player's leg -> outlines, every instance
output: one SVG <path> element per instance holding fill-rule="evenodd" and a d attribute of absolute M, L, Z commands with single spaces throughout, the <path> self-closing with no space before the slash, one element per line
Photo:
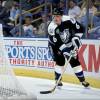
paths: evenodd
<path fill-rule="evenodd" d="M 70 64 L 73 69 L 75 74 L 84 87 L 88 87 L 90 85 L 88 84 L 90 83 L 86 82 L 82 68 L 80 63 L 77 56 L 77 58 L 74 58 L 74 57 L 70 60 Z"/>
<path fill-rule="evenodd" d="M 63 54 L 55 54 L 54 62 L 55 61 L 56 62 L 55 71 L 55 77 L 56 83 L 59 78 L 62 72 L 63 68 L 65 64 L 65 56 L 64 58 Z M 62 77 L 58 85 L 59 86 L 63 86 L 62 81 L 61 83 L 62 79 Z"/>
<path fill-rule="evenodd" d="M 55 72 L 54 70 L 55 75 L 55 79 L 56 83 L 59 78 L 62 72 L 62 69 L 65 64 L 65 57 L 64 57 L 62 53 L 61 55 L 61 52 L 53 46 L 52 47 L 51 45 L 50 50 L 52 57 L 56 64 L 55 67 Z M 63 79 L 61 79 L 58 85 L 58 86 L 62 86 L 63 85 L 61 81 Z"/>

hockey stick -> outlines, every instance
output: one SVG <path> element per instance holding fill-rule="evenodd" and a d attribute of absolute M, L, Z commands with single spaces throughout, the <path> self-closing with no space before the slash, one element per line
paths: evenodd
<path fill-rule="evenodd" d="M 58 80 L 57 81 L 57 82 L 54 87 L 55 88 L 50 89 L 52 90 L 44 91 L 40 91 L 40 94 L 48 94 L 54 92 L 56 88 L 58 85 L 58 84 L 60 81 L 63 75 L 66 70 L 68 64 L 72 57 L 72 53 L 70 53 L 70 56 L 66 64 L 65 65 L 65 66 Z M 74 50 L 72 51 L 75 51 L 75 47 Z"/>

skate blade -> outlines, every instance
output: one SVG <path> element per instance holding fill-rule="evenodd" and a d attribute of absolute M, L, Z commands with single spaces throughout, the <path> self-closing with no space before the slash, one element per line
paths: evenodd
<path fill-rule="evenodd" d="M 57 86 L 57 89 L 61 90 L 62 88 L 62 86 Z"/>

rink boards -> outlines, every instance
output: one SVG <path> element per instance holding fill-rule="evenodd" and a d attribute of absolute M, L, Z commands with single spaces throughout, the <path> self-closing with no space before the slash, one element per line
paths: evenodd
<path fill-rule="evenodd" d="M 6 50 L 7 50 L 10 62 L 15 71 L 17 75 L 28 76 L 43 78 L 55 79 L 54 78 L 53 72 L 55 64 L 52 59 L 51 53 L 49 52 L 48 45 L 48 39 L 36 38 L 5 38 L 5 42 Z M 79 56 L 81 64 L 86 76 L 87 76 L 87 80 L 89 80 L 90 81 L 92 86 L 100 88 L 100 53 L 100 40 L 82 40 L 82 44 L 83 44 L 79 52 Z M 79 83 L 75 76 L 74 77 L 73 71 L 70 66 L 69 64 L 66 70 L 66 73 L 63 78 L 63 81 L 68 82 Z"/>

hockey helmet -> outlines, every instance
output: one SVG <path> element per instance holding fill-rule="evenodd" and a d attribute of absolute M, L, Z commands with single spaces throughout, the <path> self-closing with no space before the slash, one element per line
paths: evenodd
<path fill-rule="evenodd" d="M 53 13 L 53 15 L 63 15 L 63 10 L 60 8 L 54 8 Z"/>

